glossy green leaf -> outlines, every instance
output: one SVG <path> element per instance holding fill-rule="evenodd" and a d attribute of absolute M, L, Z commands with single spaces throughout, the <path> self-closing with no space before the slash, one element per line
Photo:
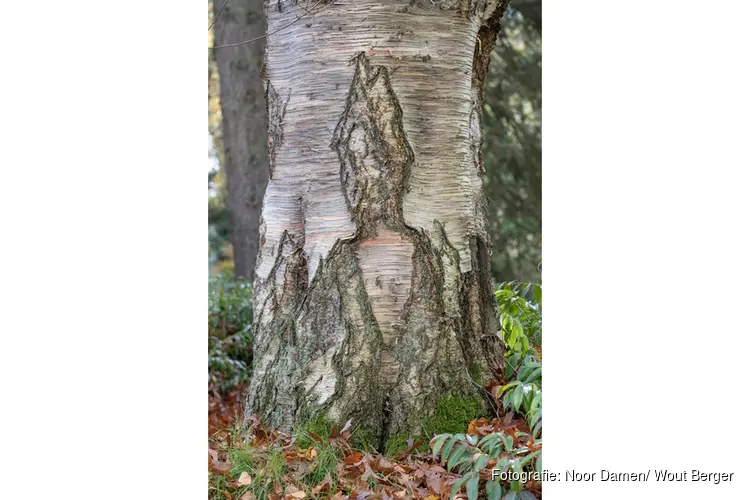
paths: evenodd
<path fill-rule="evenodd" d="M 510 435 L 506 435 L 502 438 L 506 450 L 508 451 L 512 451 L 513 447 L 513 439 Z"/>
<path fill-rule="evenodd" d="M 462 443 L 457 446 L 451 453 L 448 460 L 447 465 L 447 470 L 452 470 L 458 462 L 458 460 L 462 458 L 467 452 L 467 446 Z"/>
<path fill-rule="evenodd" d="M 445 442 L 450 436 L 449 434 L 442 434 L 434 437 L 431 444 L 431 448 L 433 453 L 432 455 L 434 459 L 437 459 L 440 454 L 440 450 Z"/>
<path fill-rule="evenodd" d="M 509 389 L 513 387 L 515 387 L 521 384 L 521 382 L 519 381 L 513 381 L 501 387 L 500 392 L 500 394 L 502 394 Z"/>
<path fill-rule="evenodd" d="M 496 441 L 500 439 L 500 434 L 498 433 L 491 433 L 484 437 L 479 441 L 478 446 L 483 449 L 492 441 Z"/>
<path fill-rule="evenodd" d="M 454 498 L 468 478 L 467 476 L 464 476 L 460 478 L 453 484 L 450 495 L 450 498 Z"/>
<path fill-rule="evenodd" d="M 482 470 L 488 464 L 489 460 L 489 456 L 485 454 L 481 454 L 474 464 L 474 470 L 478 472 Z"/>
<path fill-rule="evenodd" d="M 441 452 L 441 461 L 447 461 L 451 450 L 452 450 L 454 445 L 458 438 L 456 435 L 452 435 L 446 441 Z"/>
<path fill-rule="evenodd" d="M 536 457 L 541 453 L 541 450 L 538 450 L 534 452 L 528 455 L 527 455 L 520 460 L 520 466 L 524 466 Z"/>
<path fill-rule="evenodd" d="M 513 395 L 512 404 L 514 411 L 518 411 L 520 407 L 524 393 L 524 387 L 520 384 L 514 391 Z"/>
<path fill-rule="evenodd" d="M 523 472 L 520 460 L 516 459 L 514 459 L 511 466 L 514 472 L 520 474 Z"/>
<path fill-rule="evenodd" d="M 490 480 L 486 482 L 486 491 L 488 500 L 500 500 L 503 494 L 503 490 L 500 484 L 494 481 Z"/>
<path fill-rule="evenodd" d="M 537 380 L 541 381 L 542 375 L 542 367 L 540 366 L 533 369 L 525 380 L 529 381 L 527 382 L 537 381 Z"/>
<path fill-rule="evenodd" d="M 466 484 L 467 495 L 469 500 L 477 500 L 478 496 L 478 491 L 479 475 L 471 475 Z"/>

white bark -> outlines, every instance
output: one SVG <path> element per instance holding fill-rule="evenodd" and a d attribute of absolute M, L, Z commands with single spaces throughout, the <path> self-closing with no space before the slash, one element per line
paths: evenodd
<path fill-rule="evenodd" d="M 467 371 L 474 364 L 486 373 L 499 362 L 490 285 L 480 146 L 481 84 L 503 6 L 497 1 L 336 0 L 315 3 L 275 0 L 266 3 L 269 32 L 266 61 L 271 176 L 264 202 L 255 291 L 255 370 L 247 407 L 275 425 L 286 427 L 320 412 L 334 420 L 354 416 L 383 435 L 413 430 L 441 393 L 477 393 Z M 308 9 L 313 14 L 285 28 Z"/>

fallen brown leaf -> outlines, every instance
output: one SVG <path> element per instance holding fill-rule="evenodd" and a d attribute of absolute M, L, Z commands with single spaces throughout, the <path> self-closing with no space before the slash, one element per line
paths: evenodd
<path fill-rule="evenodd" d="M 428 476 L 426 481 L 429 488 L 435 493 L 439 494 L 443 488 L 443 479 L 438 475 L 432 475 L 432 474 Z"/>
<path fill-rule="evenodd" d="M 288 485 L 285 494 L 286 498 L 298 499 L 302 499 L 306 497 L 306 493 L 304 491 L 300 490 L 292 485 Z"/>
<path fill-rule="evenodd" d="M 228 476 L 230 471 L 232 467 L 230 463 L 222 462 L 218 460 L 214 460 L 209 454 L 209 470 L 216 473 Z"/>
<path fill-rule="evenodd" d="M 313 494 L 317 494 L 316 495 L 325 489 L 329 489 L 333 486 L 333 482 L 329 472 L 325 477 L 322 482 L 315 486 L 312 490 Z"/>
<path fill-rule="evenodd" d="M 362 459 L 364 455 L 360 452 L 358 452 L 346 457 L 344 461 L 344 463 L 349 464 L 354 464 L 359 463 Z"/>
<path fill-rule="evenodd" d="M 238 484 L 244 486 L 249 485 L 252 483 L 252 479 L 248 473 L 244 471 L 240 474 L 240 475 L 237 481 Z"/>

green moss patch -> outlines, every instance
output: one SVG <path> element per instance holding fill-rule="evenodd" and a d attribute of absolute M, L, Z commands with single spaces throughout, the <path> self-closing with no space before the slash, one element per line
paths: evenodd
<path fill-rule="evenodd" d="M 427 439 L 431 439 L 435 434 L 446 433 L 462 433 L 466 432 L 469 422 L 482 416 L 485 408 L 483 403 L 479 398 L 471 396 L 444 396 L 438 400 L 434 414 L 423 422 L 423 428 L 426 435 Z"/>

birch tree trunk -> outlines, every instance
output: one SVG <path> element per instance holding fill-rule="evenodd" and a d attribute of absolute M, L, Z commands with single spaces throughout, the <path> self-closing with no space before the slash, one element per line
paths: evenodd
<path fill-rule="evenodd" d="M 253 43 L 216 49 L 215 55 L 219 72 L 224 152 L 224 165 L 226 173 L 229 215 L 231 224 L 230 237 L 233 249 L 235 277 L 252 280 L 258 248 L 259 220 L 263 196 L 268 180 L 268 166 L 266 120 L 266 106 L 262 81 L 260 75 L 263 62 L 264 44 L 262 39 Z M 264 0 L 233 0 L 225 4 L 225 0 L 214 0 L 215 32 L 215 46 L 228 45 L 263 36 L 265 32 Z"/>
<path fill-rule="evenodd" d="M 506 0 L 342 0 L 313 2 L 266 0 L 268 27 L 266 69 L 271 177 L 264 199 L 254 293 L 255 321 L 254 368 L 246 414 L 256 413 L 264 423 L 285 429 L 320 415 L 339 424 L 349 418 L 381 437 L 416 432 L 443 395 L 483 396 L 481 387 L 494 370 L 502 370 L 502 349 L 498 340 L 496 310 L 491 286 L 485 198 L 483 192 L 480 124 L 483 80 Z"/>

